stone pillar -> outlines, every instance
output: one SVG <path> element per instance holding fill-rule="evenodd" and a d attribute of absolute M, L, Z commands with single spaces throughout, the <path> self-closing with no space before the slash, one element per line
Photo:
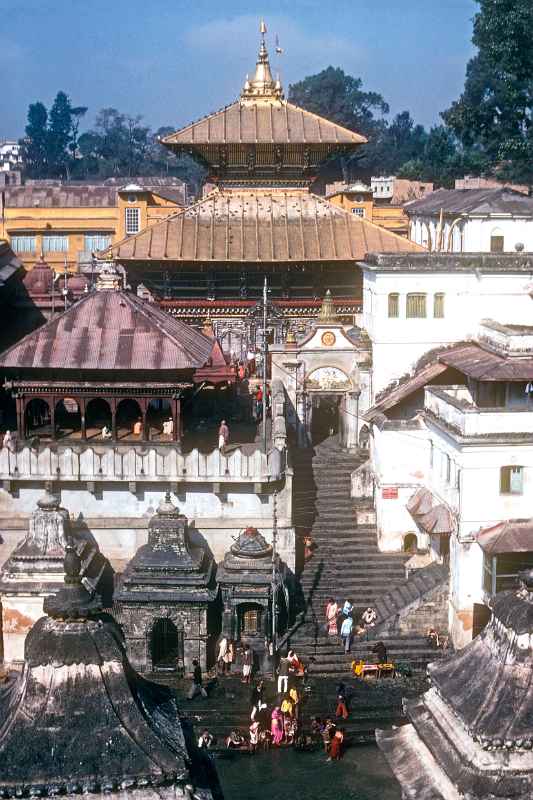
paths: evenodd
<path fill-rule="evenodd" d="M 82 440 L 86 440 L 86 398 L 77 398 L 80 414 L 80 431 Z"/>
<path fill-rule="evenodd" d="M 116 413 L 117 406 L 117 402 L 116 398 L 112 398 L 109 402 L 111 408 L 112 418 L 112 437 L 116 442 L 117 436 Z"/>

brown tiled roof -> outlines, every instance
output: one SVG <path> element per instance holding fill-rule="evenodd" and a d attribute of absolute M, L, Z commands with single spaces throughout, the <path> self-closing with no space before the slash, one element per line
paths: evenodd
<path fill-rule="evenodd" d="M 22 264 L 13 251 L 8 243 L 2 239 L 0 239 L 0 289 L 17 272 L 22 269 Z"/>
<path fill-rule="evenodd" d="M 162 140 L 164 144 L 198 145 L 215 144 L 348 144 L 363 144 L 367 141 L 365 137 L 285 101 L 272 100 L 255 102 L 236 102 L 181 129 Z"/>
<path fill-rule="evenodd" d="M 222 192 L 216 191 L 198 203 L 112 246 L 107 253 L 120 260 L 137 260 L 202 261 L 271 262 L 337 260 L 361 260 L 370 251 L 395 253 L 406 252 L 425 252 L 423 247 L 358 217 L 305 190 L 256 191 Z"/>
<path fill-rule="evenodd" d="M 145 191 L 153 192 L 163 198 L 182 206 L 186 203 L 186 186 L 180 181 L 166 183 L 164 179 L 150 178 L 136 180 L 125 178 L 121 178 L 111 182 L 92 184 L 69 182 L 37 181 L 29 182 L 24 185 L 9 187 L 5 189 L 5 206 L 9 208 L 112 207 L 116 207 L 118 192 L 128 184 L 136 183 Z"/>
<path fill-rule="evenodd" d="M 458 370 L 471 378 L 484 381 L 529 381 L 533 379 L 533 357 L 502 356 L 487 350 L 476 344 L 472 344 L 448 351 L 439 356 L 439 360 L 443 363 Z"/>
<path fill-rule="evenodd" d="M 0 368 L 63 370 L 176 370 L 203 367 L 211 356 L 214 340 L 166 314 L 154 304 L 148 304 L 126 291 L 99 291 L 90 293 L 66 311 L 51 320 L 0 355 Z"/>
<path fill-rule="evenodd" d="M 422 198 L 405 204 L 404 208 L 408 214 L 440 214 L 441 209 L 444 213 L 455 214 L 477 214 L 481 215 L 498 214 L 522 216 L 529 217 L 533 216 L 533 198 L 510 189 L 503 188 L 485 189 L 440 189 L 430 193 Z"/>
<path fill-rule="evenodd" d="M 525 520 L 511 520 L 505 521 L 479 531 L 476 536 L 476 540 L 486 554 L 495 555 L 500 553 L 523 552 L 529 552 L 533 551 L 533 519 Z"/>

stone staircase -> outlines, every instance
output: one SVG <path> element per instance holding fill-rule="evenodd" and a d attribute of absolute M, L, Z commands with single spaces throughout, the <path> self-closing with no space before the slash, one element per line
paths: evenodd
<path fill-rule="evenodd" d="M 377 609 L 380 625 L 372 633 L 372 639 L 378 638 L 384 641 L 392 660 L 405 663 L 415 670 L 424 670 L 428 662 L 439 656 L 426 642 L 427 618 L 423 618 L 419 625 L 413 623 L 401 624 L 406 610 L 412 609 L 415 620 L 417 605 L 423 604 L 424 597 L 437 589 L 446 579 L 444 567 L 433 565 L 422 575 L 413 573 L 407 582 L 405 576 L 405 564 L 409 556 L 403 553 L 384 553 L 378 549 L 375 524 L 357 524 L 356 502 L 351 496 L 351 474 L 367 457 L 367 453 L 356 454 L 343 452 L 334 436 L 313 450 L 300 450 L 292 455 L 294 470 L 294 513 L 298 530 L 310 530 L 316 548 L 313 557 L 305 565 L 299 575 L 300 588 L 299 607 L 303 614 L 303 621 L 292 633 L 288 642 L 310 665 L 310 673 L 338 676 L 346 675 L 354 658 L 369 659 L 372 642 L 355 640 L 350 654 L 344 655 L 340 638 L 327 636 L 324 630 L 324 612 L 327 598 L 332 595 L 342 604 L 346 598 L 352 599 L 357 617 L 369 604 Z"/>

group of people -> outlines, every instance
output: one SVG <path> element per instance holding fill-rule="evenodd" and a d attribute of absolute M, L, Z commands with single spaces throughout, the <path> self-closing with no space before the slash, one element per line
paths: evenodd
<path fill-rule="evenodd" d="M 335 636 L 339 635 L 339 622 L 340 624 L 340 635 L 346 653 L 350 652 L 353 635 L 361 636 L 368 632 L 368 630 L 375 626 L 377 619 L 377 612 L 371 607 L 367 607 L 360 617 L 357 623 L 354 620 L 354 606 L 351 599 L 346 599 L 342 607 L 333 597 L 329 597 L 327 602 L 325 612 L 325 627 L 326 633 L 330 636 Z"/>
<path fill-rule="evenodd" d="M 227 675 L 231 674 L 233 664 L 236 658 L 236 650 L 235 643 L 226 636 L 222 636 L 218 643 L 217 662 L 217 671 L 219 675 Z M 249 644 L 245 644 L 241 652 L 242 674 L 241 680 L 244 683 L 250 684 L 252 676 L 254 661 L 254 654 Z"/>

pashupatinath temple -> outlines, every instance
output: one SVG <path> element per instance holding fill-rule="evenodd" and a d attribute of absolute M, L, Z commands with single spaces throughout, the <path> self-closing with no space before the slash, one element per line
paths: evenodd
<path fill-rule="evenodd" d="M 371 251 L 397 253 L 421 250 L 417 245 L 335 205 L 310 190 L 321 164 L 330 157 L 353 154 L 366 142 L 365 137 L 286 101 L 280 81 L 272 77 L 263 26 L 259 54 L 253 78 L 247 78 L 238 100 L 164 138 L 161 142 L 176 154 L 188 154 L 207 168 L 208 174 L 204 195 L 198 202 L 135 235 L 129 236 L 109 249 L 106 254 L 125 268 L 133 289 L 142 284 L 171 315 L 198 324 L 209 316 L 225 349 L 236 352 L 255 340 L 253 313 L 261 297 L 266 277 L 273 306 L 271 340 L 281 343 L 290 329 L 301 333 L 318 314 L 325 291 L 330 289 L 341 321 L 352 323 L 362 304 L 362 281 L 358 263 Z"/>

